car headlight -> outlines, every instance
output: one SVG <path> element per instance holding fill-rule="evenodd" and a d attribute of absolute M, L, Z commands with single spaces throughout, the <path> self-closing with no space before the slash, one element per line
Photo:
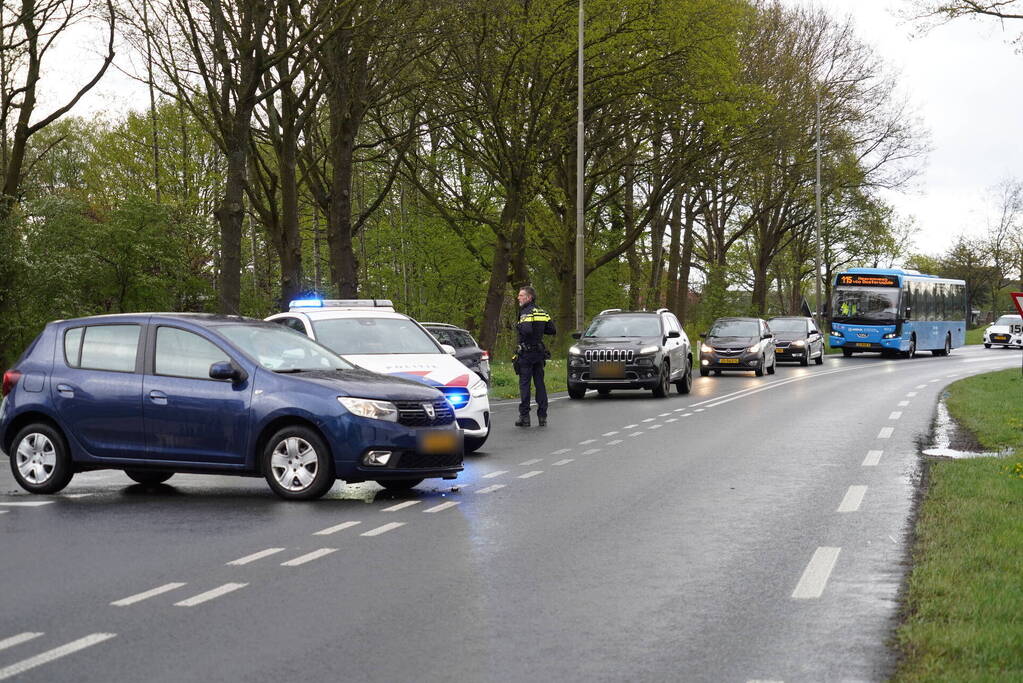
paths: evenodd
<path fill-rule="evenodd" d="M 656 353 L 659 349 L 659 347 L 655 345 L 652 345 L 641 348 L 638 352 L 638 355 L 647 355 Z"/>
<path fill-rule="evenodd" d="M 571 346 L 568 351 L 569 355 L 582 355 L 582 350 L 577 346 Z"/>
<path fill-rule="evenodd" d="M 488 395 L 488 388 L 485 382 L 479 379 L 476 383 L 469 387 L 470 396 L 478 398 Z"/>
<path fill-rule="evenodd" d="M 701 352 L 706 353 L 713 353 L 714 349 L 706 344 L 701 344 Z"/>
<path fill-rule="evenodd" d="M 398 418 L 398 412 L 396 406 L 392 403 L 385 401 L 348 397 L 338 397 L 338 400 L 345 409 L 357 416 L 393 422 L 397 422 Z"/>
<path fill-rule="evenodd" d="M 747 351 L 752 352 L 759 352 L 761 349 L 761 342 L 757 342 L 757 343 L 749 347 L 748 347 Z"/>
<path fill-rule="evenodd" d="M 898 334 L 894 332 L 890 332 L 892 333 L 887 333 L 883 335 L 882 339 L 893 339 L 898 337 Z"/>
<path fill-rule="evenodd" d="M 792 346 L 801 347 L 805 346 L 805 341 L 801 340 L 796 340 L 791 343 Z"/>

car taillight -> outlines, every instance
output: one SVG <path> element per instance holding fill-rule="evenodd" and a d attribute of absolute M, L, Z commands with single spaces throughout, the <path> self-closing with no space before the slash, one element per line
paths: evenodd
<path fill-rule="evenodd" d="M 22 374 L 20 371 L 14 370 L 13 369 L 5 372 L 3 376 L 2 385 L 2 393 L 0 396 L 5 397 L 12 391 Z"/>
<path fill-rule="evenodd" d="M 489 351 L 485 350 L 483 350 L 481 360 L 489 361 L 490 360 L 490 356 Z"/>

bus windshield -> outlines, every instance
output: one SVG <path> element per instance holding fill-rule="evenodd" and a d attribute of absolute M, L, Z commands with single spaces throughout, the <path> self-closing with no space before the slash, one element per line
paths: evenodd
<path fill-rule="evenodd" d="M 840 287 L 835 290 L 832 308 L 832 320 L 837 322 L 873 324 L 894 324 L 898 317 L 899 288 L 869 288 L 865 287 L 845 288 Z"/>

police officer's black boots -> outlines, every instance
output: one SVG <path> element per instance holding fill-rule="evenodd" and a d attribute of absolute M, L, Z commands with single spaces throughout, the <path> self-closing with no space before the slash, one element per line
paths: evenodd
<path fill-rule="evenodd" d="M 530 427 L 530 417 L 527 413 L 527 415 L 521 415 L 518 420 L 514 424 L 515 426 L 520 427 Z M 541 424 L 544 422 L 541 420 Z"/>
<path fill-rule="evenodd" d="M 538 425 L 541 427 L 545 427 L 547 424 L 547 420 L 546 416 L 538 416 Z"/>

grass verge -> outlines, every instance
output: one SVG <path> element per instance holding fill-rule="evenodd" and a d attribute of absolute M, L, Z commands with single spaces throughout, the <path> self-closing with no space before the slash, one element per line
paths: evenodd
<path fill-rule="evenodd" d="M 491 375 L 490 398 L 502 399 L 519 398 L 518 377 L 514 373 L 511 361 L 497 361 L 491 360 Z M 547 361 L 545 369 L 545 384 L 549 393 L 567 391 L 567 381 L 566 360 L 562 358 Z"/>
<path fill-rule="evenodd" d="M 928 466 L 927 489 L 918 514 L 912 569 L 904 599 L 904 620 L 896 635 L 901 655 L 894 681 L 970 681 L 1023 680 L 1023 386 L 1019 368 L 972 377 L 955 383 L 949 388 L 948 407 L 955 420 L 971 431 L 981 447 L 987 450 L 1009 449 L 1005 457 L 931 461 Z"/>

